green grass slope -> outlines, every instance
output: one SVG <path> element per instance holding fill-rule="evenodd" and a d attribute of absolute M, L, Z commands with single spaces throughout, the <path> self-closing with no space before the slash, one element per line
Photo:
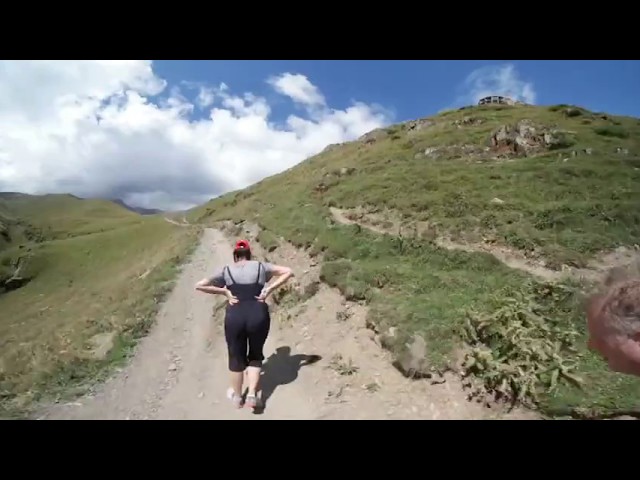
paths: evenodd
<path fill-rule="evenodd" d="M 26 222 L 18 217 L 9 207 L 7 202 L 3 196 L 4 194 L 0 194 L 0 252 L 14 245 L 17 245 L 31 237 L 35 238 L 37 234 L 36 230 Z"/>
<path fill-rule="evenodd" d="M 151 324 L 160 300 L 168 290 L 177 268 L 196 243 L 198 229 L 172 226 L 161 217 L 141 216 L 108 201 L 84 200 L 68 195 L 33 196 L 0 194 L 0 212 L 10 217 L 13 237 L 0 252 L 0 266 L 11 275 L 18 269 L 17 276 L 26 281 L 18 288 L 0 291 L 0 417 L 23 415 L 38 401 L 81 392 L 87 384 L 103 378 L 113 365 L 120 363 Z"/>
<path fill-rule="evenodd" d="M 125 223 L 133 224 L 140 220 L 139 215 L 109 200 L 83 199 L 67 194 L 53 194 L 38 196 L 19 194 L 0 194 L 0 212 L 5 211 L 14 217 L 28 223 L 43 239 L 50 240 L 105 231 L 113 228 L 120 227 Z"/>
<path fill-rule="evenodd" d="M 399 366 L 415 372 L 444 367 L 463 349 L 470 353 L 465 366 L 492 394 L 512 396 L 549 413 L 610 412 L 636 407 L 640 392 L 640 380 L 610 373 L 604 364 L 585 349 L 585 330 L 580 304 L 587 286 L 572 282 L 546 284 L 524 272 L 509 268 L 489 254 L 441 249 L 435 239 L 447 237 L 459 242 L 488 242 L 543 262 L 547 268 L 584 267 L 608 251 L 637 243 L 640 232 L 640 120 L 595 113 L 581 108 L 561 105 L 552 107 L 504 106 L 470 107 L 372 132 L 357 141 L 331 147 L 291 169 L 238 192 L 229 193 L 189 212 L 188 220 L 209 225 L 222 219 L 255 221 L 263 228 L 264 236 L 279 236 L 322 257 L 322 279 L 350 298 L 366 301 L 370 307 L 370 324 L 383 334 L 385 345 L 395 353 Z M 359 208 L 387 219 L 388 225 L 404 224 L 401 234 L 382 234 L 354 225 L 343 225 L 333 220 L 329 207 Z M 426 341 L 428 355 L 417 365 L 409 347 L 417 334 Z M 411 234 L 419 225 L 429 225 L 424 234 Z"/>

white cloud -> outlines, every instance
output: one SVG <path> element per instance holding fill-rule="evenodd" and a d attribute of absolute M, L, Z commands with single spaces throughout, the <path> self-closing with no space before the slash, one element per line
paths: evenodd
<path fill-rule="evenodd" d="M 238 95 L 224 82 L 216 86 L 181 82 L 182 90 L 155 75 L 150 61 L 0 61 L 0 191 L 21 191 L 26 193 L 67 192 L 82 196 L 118 197 L 137 206 L 167 208 L 186 208 L 229 190 L 245 187 L 265 177 L 287 169 L 331 144 L 350 140 L 390 122 L 389 114 L 379 107 L 357 103 L 342 111 L 329 108 L 323 95 L 304 75 L 287 73 L 267 80 L 276 91 L 308 107 L 305 117 L 290 115 L 284 127 L 275 127 L 270 117 L 271 109 L 265 98 L 249 93 Z M 204 117 L 194 117 L 196 111 L 206 113 Z"/>
<path fill-rule="evenodd" d="M 287 96 L 296 102 L 310 106 L 324 106 L 326 101 L 324 97 L 316 86 L 309 81 L 306 76 L 299 74 L 285 73 L 279 76 L 275 76 L 268 79 L 268 83 L 274 87 L 277 92 Z"/>
<path fill-rule="evenodd" d="M 512 99 L 522 101 L 529 104 L 534 104 L 536 99 L 536 93 L 534 89 L 533 83 L 522 80 L 516 70 L 514 65 L 510 64 L 505 64 L 501 65 L 492 65 L 479 68 L 470 73 L 465 80 L 462 86 L 463 93 L 458 99 L 457 104 L 476 104 L 479 99 L 491 95 L 502 95 L 511 97 Z"/>
<path fill-rule="evenodd" d="M 198 98 L 197 96 L 198 105 L 202 108 L 208 107 L 213 104 L 215 99 L 215 95 L 212 89 L 206 87 L 202 87 L 199 89 Z"/>

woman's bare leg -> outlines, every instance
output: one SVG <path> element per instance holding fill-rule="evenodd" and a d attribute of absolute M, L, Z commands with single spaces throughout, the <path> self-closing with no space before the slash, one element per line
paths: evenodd
<path fill-rule="evenodd" d="M 247 374 L 248 394 L 255 396 L 258 388 L 260 377 L 261 367 L 255 367 L 249 366 L 246 370 Z"/>
<path fill-rule="evenodd" d="M 231 387 L 236 395 L 241 396 L 242 394 L 242 389 L 244 376 L 244 372 L 230 372 Z"/>
<path fill-rule="evenodd" d="M 241 392 L 244 374 L 243 375 L 243 371 L 239 372 L 230 371 L 230 381 L 231 385 L 227 391 L 227 398 L 238 408 L 242 408 L 242 396 Z"/>

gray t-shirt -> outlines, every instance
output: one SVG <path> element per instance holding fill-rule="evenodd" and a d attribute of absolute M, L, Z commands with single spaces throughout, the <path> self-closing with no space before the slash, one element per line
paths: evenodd
<path fill-rule="evenodd" d="M 218 270 L 209 279 L 210 284 L 220 288 L 230 285 L 235 282 L 237 284 L 254 284 L 258 278 L 258 283 L 265 285 L 273 276 L 273 267 L 271 263 L 265 262 L 260 262 L 251 260 L 227 265 L 233 279 L 233 281 L 229 276 L 227 269 L 223 267 Z M 260 276 L 258 277 L 259 263 L 261 263 L 263 268 L 260 268 Z"/>

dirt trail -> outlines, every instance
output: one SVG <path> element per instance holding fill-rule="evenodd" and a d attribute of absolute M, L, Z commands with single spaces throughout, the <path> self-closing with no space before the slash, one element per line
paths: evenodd
<path fill-rule="evenodd" d="M 324 286 L 306 304 L 296 307 L 292 320 L 279 322 L 281 315 L 275 315 L 270 336 L 265 349 L 266 360 L 262 382 L 267 408 L 260 414 L 233 409 L 225 397 L 227 385 L 226 350 L 220 321 L 212 319 L 213 307 L 223 299 L 194 291 L 194 283 L 231 259 L 231 241 L 218 230 L 205 229 L 201 243 L 189 264 L 185 265 L 172 292 L 160 310 L 155 326 L 147 337 L 141 341 L 131 363 L 90 395 L 65 405 L 55 405 L 39 417 L 49 419 L 442 419 L 537 418 L 533 414 L 525 412 L 506 413 L 467 401 L 455 377 L 440 385 L 406 379 L 392 367 L 388 355 L 372 339 L 372 332 L 365 328 L 365 308 L 357 305 L 351 307 L 351 316 L 346 320 L 339 320 L 336 313 L 345 309 L 343 298 L 334 290 Z M 304 365 L 311 354 L 320 357 L 315 363 Z M 341 361 L 334 357 L 337 353 L 343 357 Z M 349 359 L 356 368 L 348 368 Z"/>
<path fill-rule="evenodd" d="M 460 243 L 444 237 L 437 237 L 434 242 L 440 247 L 449 250 L 458 250 L 473 253 L 488 253 L 507 266 L 511 268 L 523 271 L 547 281 L 554 281 L 569 277 L 584 279 L 590 281 L 600 281 L 612 267 L 626 267 L 640 260 L 638 252 L 626 248 L 622 248 L 608 253 L 600 258 L 591 262 L 588 268 L 578 268 L 565 266 L 561 271 L 548 268 L 538 260 L 528 258 L 521 253 L 509 247 L 486 243 Z M 348 211 L 331 207 L 331 213 L 334 220 L 340 224 L 349 225 L 357 225 L 379 234 L 397 234 L 397 225 L 392 228 L 385 228 L 376 224 L 366 215 L 362 215 L 358 221 L 349 218 Z"/>
<path fill-rule="evenodd" d="M 174 225 L 182 227 L 185 227 L 192 226 L 187 222 L 186 217 L 183 217 L 182 222 L 179 222 L 170 218 L 166 217 L 163 217 L 165 221 Z"/>

